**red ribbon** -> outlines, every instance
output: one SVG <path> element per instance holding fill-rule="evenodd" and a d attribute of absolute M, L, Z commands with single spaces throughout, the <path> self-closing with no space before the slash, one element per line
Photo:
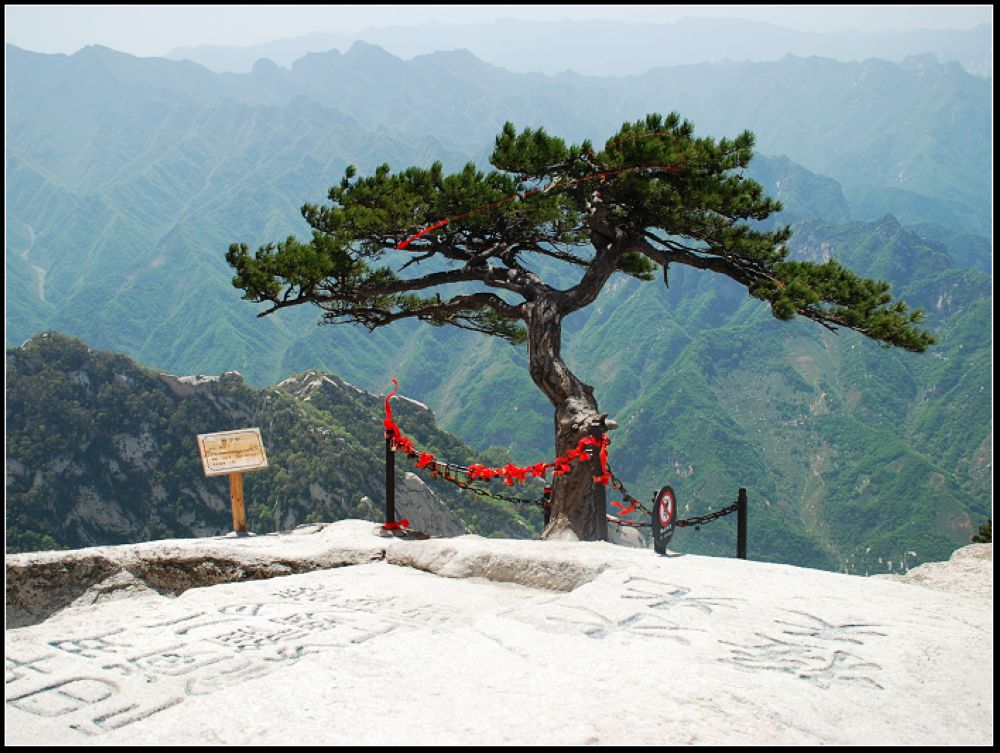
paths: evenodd
<path fill-rule="evenodd" d="M 415 455 L 416 451 L 412 441 L 403 435 L 397 424 L 393 421 L 391 408 L 389 402 L 390 398 L 394 397 L 398 389 L 398 384 L 395 379 L 391 379 L 394 385 L 394 390 L 385 397 L 385 417 L 383 424 L 385 429 L 392 437 L 392 443 L 393 449 L 401 450 L 409 456 Z"/>
<path fill-rule="evenodd" d="M 571 471 L 571 467 L 567 457 L 557 457 L 554 462 L 553 472 L 553 476 L 563 475 Z"/>
<path fill-rule="evenodd" d="M 610 440 L 605 434 L 599 440 L 593 437 L 585 437 L 581 439 L 577 447 L 567 453 L 567 457 L 577 459 L 582 462 L 590 457 L 583 448 L 587 446 L 597 446 L 599 449 L 599 458 L 601 466 L 601 475 L 593 477 L 594 482 L 601 485 L 608 486 L 610 482 L 610 475 L 607 469 L 607 457 L 608 459 L 607 447 L 610 443 Z"/>
<path fill-rule="evenodd" d="M 549 463 L 541 462 L 534 464 L 531 468 L 531 473 L 532 477 L 538 478 L 540 477 L 544 478 L 546 472 L 548 468 L 553 465 Z"/>
<path fill-rule="evenodd" d="M 408 519 L 403 519 L 398 521 L 388 522 L 384 524 L 384 529 L 389 530 L 404 529 L 409 527 L 410 523 Z"/>
<path fill-rule="evenodd" d="M 502 469 L 502 474 L 505 479 L 504 481 L 505 485 L 512 485 L 516 481 L 525 481 L 527 474 L 531 469 L 527 467 L 519 467 L 512 464 L 509 464 Z"/>
<path fill-rule="evenodd" d="M 397 246 L 397 250 L 403 250 L 413 241 L 434 230 L 443 226 L 451 221 L 451 218 L 440 221 L 424 229 L 403 241 Z"/>
<path fill-rule="evenodd" d="M 477 479 L 489 480 L 500 474 L 499 469 L 494 469 L 478 464 L 472 464 L 467 469 L 467 476 L 470 480 Z"/>
<path fill-rule="evenodd" d="M 637 509 L 637 502 L 634 501 L 632 504 L 627 507 L 621 502 L 613 501 L 609 504 L 618 508 L 621 516 L 626 516 L 630 514 Z"/>
<path fill-rule="evenodd" d="M 594 482 L 604 486 L 608 486 L 610 482 L 610 474 L 607 469 L 607 457 L 608 459 L 607 447 L 610 441 L 606 435 L 602 435 L 599 451 L 599 457 L 602 474 L 593 478 Z"/>
<path fill-rule="evenodd" d="M 393 435 L 394 444 L 399 441 L 402 437 L 401 431 L 392 418 L 392 413 L 389 401 L 395 395 L 398 390 L 398 384 L 397 379 L 390 379 L 394 385 L 394 390 L 387 395 L 385 399 L 385 417 L 383 422 L 385 430 Z"/>

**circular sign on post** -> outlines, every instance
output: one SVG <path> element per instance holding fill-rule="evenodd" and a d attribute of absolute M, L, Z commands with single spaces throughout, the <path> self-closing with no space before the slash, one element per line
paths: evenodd
<path fill-rule="evenodd" d="M 676 512 L 676 497 L 671 487 L 667 485 L 660 490 L 654 500 L 652 520 L 652 527 L 654 550 L 659 554 L 665 554 L 667 545 L 674 533 Z"/>

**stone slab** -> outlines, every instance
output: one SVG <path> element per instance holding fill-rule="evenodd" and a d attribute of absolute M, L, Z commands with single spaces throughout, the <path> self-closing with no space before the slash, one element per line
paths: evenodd
<path fill-rule="evenodd" d="M 6 629 L 5 743 L 97 745 L 480 744 L 890 744 L 988 744 L 992 742 L 992 545 L 963 557 L 951 590 L 766 563 L 651 552 L 598 543 L 491 540 L 474 536 L 416 541 L 377 537 L 370 522 L 346 521 L 279 536 L 163 542 L 73 552 L 7 556 L 8 598 L 45 596 L 22 585 L 37 567 L 49 572 L 100 560 L 106 564 L 93 583 L 56 611 L 14 604 L 27 624 Z M 290 574 L 196 586 L 197 574 L 175 575 L 204 561 L 217 563 L 208 580 L 241 564 L 250 572 L 282 561 Z"/>

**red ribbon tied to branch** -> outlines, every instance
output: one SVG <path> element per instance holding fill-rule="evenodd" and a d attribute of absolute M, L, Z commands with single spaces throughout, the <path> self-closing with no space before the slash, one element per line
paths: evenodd
<path fill-rule="evenodd" d="M 554 459 L 553 468 L 553 476 L 563 475 L 571 471 L 571 466 L 567 457 L 558 457 Z"/>
<path fill-rule="evenodd" d="M 440 221 L 424 229 L 399 243 L 396 248 L 399 250 L 405 249 L 410 243 L 426 234 L 447 224 L 451 221 L 451 217 Z"/>

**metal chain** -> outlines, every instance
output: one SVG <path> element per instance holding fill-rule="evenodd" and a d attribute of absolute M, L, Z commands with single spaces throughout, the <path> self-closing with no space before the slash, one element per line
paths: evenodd
<path fill-rule="evenodd" d="M 464 473 L 468 471 L 466 467 L 435 460 L 435 469 L 431 471 L 432 477 L 447 481 L 459 487 L 470 491 L 477 495 L 515 504 L 530 504 L 543 507 L 545 503 L 544 497 L 539 499 L 531 499 L 501 495 L 494 492 L 476 487 L 448 473 L 449 468 L 459 473 Z M 409 459 L 418 459 L 417 455 L 408 456 Z M 437 470 L 443 467 L 445 470 Z"/>
<path fill-rule="evenodd" d="M 648 521 L 630 521 L 612 517 L 613 516 L 608 516 L 608 522 L 621 528 L 625 527 L 634 528 L 651 527 L 652 523 Z"/>
<path fill-rule="evenodd" d="M 636 506 L 648 515 L 652 516 L 652 511 L 643 505 L 641 501 L 630 495 L 619 478 L 614 473 L 609 464 L 608 471 L 611 478 L 612 487 L 621 493 L 625 501 Z"/>
<path fill-rule="evenodd" d="M 431 471 L 432 477 L 447 481 L 463 489 L 471 491 L 476 495 L 514 504 L 527 504 L 544 507 L 546 503 L 545 497 L 532 499 L 500 495 L 494 492 L 474 486 L 449 474 L 447 469 L 453 469 L 460 474 L 466 472 L 468 468 L 440 461 L 434 461 L 437 467 L 443 467 L 444 471 L 435 469 Z M 680 527 L 694 526 L 697 530 L 703 525 L 737 511 L 739 506 L 738 501 L 722 509 L 700 516 L 676 521 L 675 526 Z M 608 466 L 612 487 L 621 494 L 625 502 L 633 504 L 652 518 L 653 512 L 629 493 L 621 481 Z M 651 522 L 636 522 L 610 517 L 608 522 L 623 527 L 642 527 L 651 526 Z M 409 459 L 416 459 L 418 455 L 411 455 Z"/>
<path fill-rule="evenodd" d="M 612 488 L 621 493 L 624 501 L 635 506 L 652 518 L 652 512 L 641 503 L 641 501 L 630 495 L 619 478 L 614 473 L 609 464 L 608 470 L 611 480 Z M 608 516 L 608 522 L 618 526 L 619 528 L 626 527 L 651 527 L 652 522 L 629 521 Z"/>
<path fill-rule="evenodd" d="M 675 526 L 680 527 L 694 526 L 697 531 L 701 525 L 715 520 L 738 510 L 739 502 L 737 501 L 722 509 L 705 515 L 676 521 Z M 608 466 L 608 470 L 611 478 L 613 488 L 621 493 L 625 501 L 635 505 L 652 518 L 653 512 L 647 508 L 637 499 L 629 494 L 620 480 Z M 609 522 L 621 526 L 636 527 L 651 526 L 651 523 L 641 523 L 609 518 Z"/>
<path fill-rule="evenodd" d="M 534 499 L 507 496 L 501 495 L 491 491 L 476 487 L 452 477 L 441 477 L 445 480 L 450 482 L 463 489 L 469 490 L 476 495 L 514 504 L 525 504 L 536 505 L 540 507 L 544 507 L 545 502 L 544 498 Z"/>
<path fill-rule="evenodd" d="M 702 525 L 722 517 L 736 511 L 739 506 L 739 502 L 734 502 L 729 506 L 720 510 L 702 516 L 676 521 L 675 525 L 678 527 L 695 526 L 696 530 Z"/>

